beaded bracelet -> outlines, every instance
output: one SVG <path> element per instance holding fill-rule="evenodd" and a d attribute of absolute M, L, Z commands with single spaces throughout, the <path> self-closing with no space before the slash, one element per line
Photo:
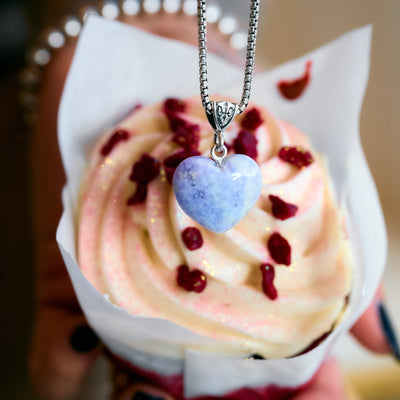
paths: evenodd
<path fill-rule="evenodd" d="M 45 30 L 41 37 L 44 38 L 28 51 L 27 58 L 27 65 L 21 70 L 20 77 L 21 90 L 19 94 L 19 99 L 23 109 L 23 117 L 25 122 L 31 126 L 35 123 L 39 100 L 38 98 L 40 89 L 41 79 L 45 68 L 49 63 L 55 51 L 64 47 L 68 39 L 77 38 L 81 32 L 82 26 L 89 15 L 97 15 L 109 20 L 116 20 L 120 18 L 148 14 L 154 15 L 158 13 L 179 14 L 196 17 L 197 13 L 197 0 L 120 0 L 104 0 L 96 6 L 88 6 L 82 7 L 77 16 L 71 15 L 62 18 L 57 26 Z M 240 29 L 238 21 L 231 15 L 222 16 L 221 8 L 214 2 L 209 5 L 207 11 L 207 23 L 216 25 L 220 33 L 228 37 L 231 47 L 239 51 L 246 48 L 247 40 L 247 32 Z"/>

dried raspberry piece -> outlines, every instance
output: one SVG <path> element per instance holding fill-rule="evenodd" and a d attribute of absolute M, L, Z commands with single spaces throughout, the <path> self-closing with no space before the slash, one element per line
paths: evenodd
<path fill-rule="evenodd" d="M 107 156 L 119 142 L 124 141 L 126 141 L 129 137 L 129 133 L 127 130 L 121 129 L 117 129 L 111 136 L 106 143 L 102 146 L 101 151 L 101 155 L 103 156 Z"/>
<path fill-rule="evenodd" d="M 285 220 L 292 217 L 297 213 L 298 207 L 295 205 L 284 201 L 280 198 L 278 196 L 270 195 L 269 194 L 269 198 L 272 204 L 272 213 L 274 217 L 278 219 Z"/>
<path fill-rule="evenodd" d="M 255 160 L 258 154 L 257 149 L 257 140 L 255 136 L 250 132 L 245 130 L 241 130 L 237 136 L 234 141 L 233 146 L 235 153 L 247 155 Z"/>
<path fill-rule="evenodd" d="M 147 194 L 147 184 L 138 182 L 137 185 L 135 192 L 132 196 L 128 198 L 127 203 L 129 206 L 142 203 L 146 200 Z"/>
<path fill-rule="evenodd" d="M 301 95 L 305 90 L 309 83 L 311 79 L 311 75 L 310 71 L 311 71 L 312 62 L 310 59 L 306 64 L 304 73 L 301 77 L 291 80 L 282 80 L 278 82 L 277 87 L 283 97 L 284 97 L 288 100 L 294 100 L 301 96 Z"/>
<path fill-rule="evenodd" d="M 203 240 L 200 230 L 195 227 L 188 227 L 182 232 L 181 236 L 184 243 L 188 249 L 192 251 L 200 248 L 203 244 Z"/>
<path fill-rule="evenodd" d="M 183 147 L 187 149 L 191 149 L 195 150 L 198 148 L 200 139 L 199 135 L 200 129 L 199 125 L 191 124 L 187 124 L 186 126 L 178 127 L 173 136 L 172 141 Z"/>
<path fill-rule="evenodd" d="M 280 158 L 284 161 L 289 163 L 295 166 L 300 169 L 308 166 L 314 162 L 314 159 L 310 152 L 306 150 L 299 146 L 285 146 L 280 149 L 278 154 L 279 158 Z"/>
<path fill-rule="evenodd" d="M 263 122 L 263 120 L 260 113 L 258 109 L 254 108 L 253 108 L 247 112 L 241 122 L 242 127 L 246 129 L 254 130 L 258 128 Z"/>
<path fill-rule="evenodd" d="M 271 300 L 275 300 L 277 298 L 278 294 L 275 286 L 274 285 L 275 272 L 274 268 L 271 264 L 267 263 L 265 263 L 260 266 L 260 268 L 262 275 L 262 288 L 264 292 Z"/>
<path fill-rule="evenodd" d="M 139 160 L 133 166 L 132 171 L 129 177 L 129 179 L 136 182 L 147 183 L 149 182 L 158 176 L 160 169 L 160 164 L 158 160 L 146 153 L 144 153 Z"/>
<path fill-rule="evenodd" d="M 197 293 L 201 293 L 205 288 L 207 284 L 207 279 L 203 272 L 197 269 L 190 271 L 186 265 L 180 265 L 177 270 L 177 276 L 176 280 L 178 285 L 184 289 L 188 291 L 193 291 Z"/>
<path fill-rule="evenodd" d="M 290 245 L 286 239 L 278 233 L 274 232 L 270 237 L 267 244 L 269 252 L 274 261 L 280 264 L 283 264 L 287 266 L 291 264 L 291 249 Z"/>
<path fill-rule="evenodd" d="M 164 101 L 163 108 L 164 113 L 168 115 L 171 114 L 179 113 L 180 112 L 184 112 L 186 108 L 186 105 L 184 101 L 174 98 L 169 98 Z"/>
<path fill-rule="evenodd" d="M 176 169 L 180 163 L 184 160 L 189 157 L 201 155 L 198 151 L 194 150 L 191 150 L 183 149 L 171 155 L 166 158 L 165 159 L 163 163 L 165 172 L 166 174 L 167 181 L 171 184 L 172 184 L 173 177 Z"/>
<path fill-rule="evenodd" d="M 176 114 L 167 114 L 167 117 L 170 125 L 170 129 L 174 132 L 175 132 L 180 128 L 184 128 L 188 126 L 189 124 L 187 121 Z"/>

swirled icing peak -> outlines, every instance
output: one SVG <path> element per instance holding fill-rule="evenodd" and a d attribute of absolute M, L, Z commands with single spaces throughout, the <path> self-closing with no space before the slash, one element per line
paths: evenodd
<path fill-rule="evenodd" d="M 173 173 L 181 161 L 190 156 L 202 154 L 207 156 L 212 144 L 213 133 L 199 101 L 195 99 L 169 99 L 163 103 L 136 109 L 114 129 L 106 132 L 93 147 L 82 186 L 79 221 L 78 250 L 79 263 L 84 274 L 100 292 L 108 294 L 113 302 L 133 315 L 168 319 L 195 332 L 215 339 L 224 345 L 218 347 L 218 351 L 257 353 L 267 358 L 287 357 L 301 352 L 332 329 L 342 315 L 351 286 L 353 259 L 345 228 L 343 213 L 336 203 L 323 158 L 313 149 L 304 134 L 287 122 L 276 119 L 265 108 L 253 106 L 231 124 L 226 133 L 228 151 L 247 154 L 260 164 L 263 180 L 262 193 L 256 205 L 238 225 L 223 234 L 213 233 L 196 224 L 178 206 L 171 187 Z"/>

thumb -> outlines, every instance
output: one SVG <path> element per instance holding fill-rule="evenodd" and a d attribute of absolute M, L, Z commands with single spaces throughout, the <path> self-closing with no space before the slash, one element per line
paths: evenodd
<path fill-rule="evenodd" d="M 382 288 L 379 288 L 372 303 L 356 323 L 351 330 L 351 332 L 360 343 L 370 350 L 380 353 L 392 354 L 399 362 L 400 360 L 400 350 L 394 329 L 390 321 L 390 319 L 383 302 L 383 293 Z"/>
<path fill-rule="evenodd" d="M 32 381 L 36 391 L 45 399 L 58 400 L 68 399 L 78 391 L 81 382 L 85 374 L 95 360 L 100 350 L 99 339 L 87 324 L 82 314 L 78 314 L 58 307 L 44 307 L 38 311 L 30 359 L 30 372 Z"/>
<path fill-rule="evenodd" d="M 336 361 L 332 358 L 324 363 L 312 380 L 310 386 L 303 392 L 290 398 L 290 400 L 344 400 L 346 397 L 344 390 L 339 368 Z"/>
<path fill-rule="evenodd" d="M 160 389 L 150 385 L 146 384 L 136 384 L 130 386 L 125 389 L 120 393 L 118 395 L 114 400 L 175 400 L 172 396 L 166 392 Z"/>

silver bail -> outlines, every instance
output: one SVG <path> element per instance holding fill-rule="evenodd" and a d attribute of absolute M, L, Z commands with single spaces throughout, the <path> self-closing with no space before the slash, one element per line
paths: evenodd
<path fill-rule="evenodd" d="M 209 122 L 213 128 L 217 132 L 222 132 L 227 128 L 234 118 L 238 113 L 238 108 L 237 104 L 231 102 L 225 101 L 211 101 L 211 110 L 206 113 Z"/>

